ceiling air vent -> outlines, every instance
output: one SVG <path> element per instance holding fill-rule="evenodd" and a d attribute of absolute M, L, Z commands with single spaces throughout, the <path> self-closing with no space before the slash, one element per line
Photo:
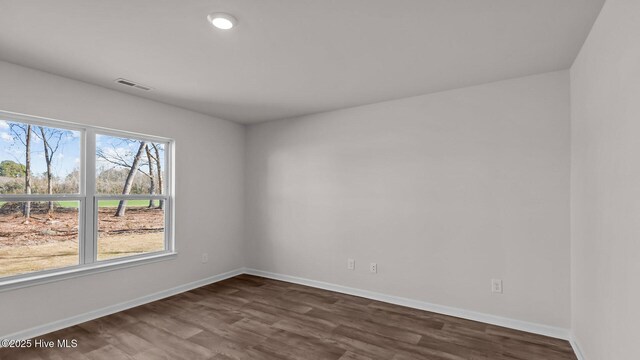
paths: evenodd
<path fill-rule="evenodd" d="M 115 81 L 118 83 L 127 86 L 132 87 L 146 91 L 152 90 L 151 89 L 151 88 L 126 79 L 120 78 Z"/>

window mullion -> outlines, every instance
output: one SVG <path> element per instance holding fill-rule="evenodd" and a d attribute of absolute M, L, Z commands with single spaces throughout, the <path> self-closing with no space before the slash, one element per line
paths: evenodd
<path fill-rule="evenodd" d="M 83 209 L 84 215 L 82 240 L 83 246 L 83 259 L 85 264 L 95 263 L 96 259 L 96 235 L 95 226 L 96 222 L 95 215 L 95 190 L 96 168 L 96 161 L 95 157 L 96 149 L 96 142 L 95 131 L 92 129 L 87 129 L 85 133 L 85 147 L 83 150 L 84 162 L 83 181 L 86 198 Z"/>

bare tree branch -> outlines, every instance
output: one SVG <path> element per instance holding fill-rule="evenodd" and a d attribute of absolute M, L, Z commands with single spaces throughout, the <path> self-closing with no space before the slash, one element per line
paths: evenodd
<path fill-rule="evenodd" d="M 97 158 L 114 165 L 119 167 L 126 168 L 131 168 L 134 162 L 131 162 L 125 157 L 133 155 L 129 153 L 127 154 L 121 154 L 118 149 L 114 144 L 110 144 L 113 151 L 108 153 L 102 148 L 96 148 L 96 154 Z M 142 167 L 149 164 L 144 162 L 139 164 L 137 171 L 141 173 L 147 177 L 151 177 L 150 174 L 142 170 Z"/>

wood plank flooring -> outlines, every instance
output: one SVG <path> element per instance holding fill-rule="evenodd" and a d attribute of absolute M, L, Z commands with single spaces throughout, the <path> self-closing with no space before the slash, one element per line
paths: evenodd
<path fill-rule="evenodd" d="M 373 359 L 396 360 L 475 360 L 479 359 L 518 360 L 536 359 L 555 360 L 576 359 L 568 342 L 491 325 L 403 307 L 323 290 L 247 275 L 241 275 L 230 279 L 52 333 L 38 339 L 45 340 L 76 339 L 77 348 L 29 349 L 0 349 L 0 359 L 85 359 L 133 359 L 137 360 L 154 359 L 222 360 L 239 359 L 369 360 Z"/>

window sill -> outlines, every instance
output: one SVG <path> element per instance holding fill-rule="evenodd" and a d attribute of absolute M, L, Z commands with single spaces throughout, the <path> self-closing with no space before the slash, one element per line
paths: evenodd
<path fill-rule="evenodd" d="M 110 260 L 86 265 L 82 265 L 56 270 L 42 274 L 35 274 L 31 276 L 27 274 L 23 277 L 4 280 L 0 280 L 0 292 L 39 285 L 54 282 L 105 272 L 127 268 L 162 261 L 171 260 L 177 258 L 177 252 L 163 252 L 128 258 Z"/>

